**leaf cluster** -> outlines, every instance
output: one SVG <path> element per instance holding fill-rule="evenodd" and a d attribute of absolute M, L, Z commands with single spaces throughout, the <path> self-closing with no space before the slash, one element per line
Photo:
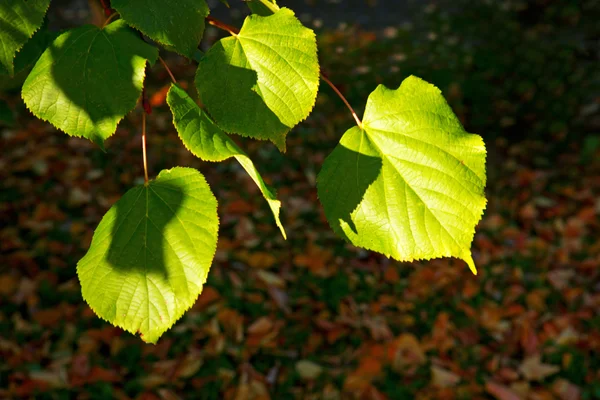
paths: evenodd
<path fill-rule="evenodd" d="M 404 261 L 452 256 L 464 260 L 475 274 L 475 265 L 469 247 L 485 206 L 485 145 L 480 137 L 466 132 L 437 88 L 417 77 L 408 77 L 396 91 L 380 85 L 369 97 L 362 122 L 338 89 L 320 71 L 315 34 L 298 20 L 292 11 L 269 0 L 248 1 L 252 13 L 239 30 L 208 17 L 210 10 L 204 0 L 165 1 L 161 0 L 112 0 L 114 12 L 103 27 L 84 25 L 56 36 L 33 34 L 41 27 L 50 0 L 7 0 L 0 5 L 0 20 L 9 22 L 1 32 L 0 66 L 13 76 L 33 65 L 22 86 L 22 97 L 30 112 L 71 136 L 84 137 L 104 148 L 104 142 L 115 133 L 119 122 L 134 109 L 140 98 L 148 115 L 143 89 L 147 69 L 158 60 L 160 47 L 198 61 L 195 85 L 203 108 L 174 80 L 167 97 L 175 128 L 185 147 L 198 158 L 217 163 L 234 157 L 253 179 L 266 200 L 285 239 L 277 193 L 266 184 L 249 156 L 235 143 L 230 133 L 271 142 L 285 152 L 287 134 L 312 113 L 321 78 L 333 87 L 349 108 L 358 124 L 347 131 L 325 162 L 317 180 L 319 197 L 332 230 L 352 244 Z M 177 166 L 128 191 L 104 216 L 94 235 L 90 249 L 77 266 L 84 299 L 100 317 L 153 343 L 185 313 L 201 292 L 216 250 L 218 231 L 217 201 L 200 171 Z M 198 60 L 197 51 L 207 21 L 230 32 Z M 145 116 L 142 143 L 145 156 Z"/>

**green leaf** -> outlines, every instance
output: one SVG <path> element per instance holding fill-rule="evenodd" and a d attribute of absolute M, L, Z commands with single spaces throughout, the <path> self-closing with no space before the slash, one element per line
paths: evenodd
<path fill-rule="evenodd" d="M 0 64 L 0 90 L 7 90 L 21 87 L 31 69 L 48 46 L 51 43 L 59 36 L 57 32 L 48 31 L 45 27 L 41 27 L 17 54 L 14 60 L 14 75 L 11 77 L 6 69 Z"/>
<path fill-rule="evenodd" d="M 221 40 L 214 45 L 200 62 L 196 77 L 196 84 L 201 98 L 216 123 L 225 131 L 264 140 L 270 140 L 285 151 L 285 136 L 289 130 L 308 116 L 314 106 L 319 84 L 319 69 L 315 36 L 313 31 L 303 26 L 290 9 L 282 8 L 276 14 L 266 17 L 254 15 L 247 17 L 239 34 Z"/>
<path fill-rule="evenodd" d="M 157 42 L 171 47 L 184 56 L 191 58 L 203 35 L 205 27 L 205 18 L 210 12 L 205 0 L 179 0 L 175 1 L 155 0 L 111 0 L 111 6 L 119 12 L 121 17 L 129 24 Z"/>
<path fill-rule="evenodd" d="M 248 0 L 246 3 L 253 14 L 256 14 L 262 16 L 267 16 L 271 15 L 275 13 L 280 9 L 274 0 Z"/>
<path fill-rule="evenodd" d="M 195 169 L 180 167 L 162 171 L 156 179 L 148 184 L 131 189 L 106 213 L 95 232 L 88 253 L 78 262 L 77 271 L 81 284 L 83 297 L 97 315 L 113 324 L 133 333 L 139 333 L 144 341 L 153 343 L 191 307 L 201 292 L 216 250 L 218 228 L 217 201 L 201 173 Z"/>
<path fill-rule="evenodd" d="M 27 106 L 38 118 L 48 121 L 71 136 L 86 137 L 103 147 L 103 141 L 115 133 L 118 122 L 130 111 L 134 108 L 141 93 L 145 74 L 146 61 L 154 62 L 158 55 L 157 49 L 146 43 L 122 21 L 117 21 L 102 29 L 89 24 L 63 33 L 52 43 L 39 59 L 23 85 L 22 96 Z"/>
<path fill-rule="evenodd" d="M 186 148 L 196 156 L 206 161 L 221 161 L 234 157 L 250 175 L 261 191 L 273 213 L 276 223 L 285 239 L 286 234 L 279 217 L 281 202 L 277 200 L 275 191 L 266 185 L 250 158 L 242 151 L 232 139 L 217 126 L 203 110 L 199 108 L 183 89 L 176 85 L 172 85 L 167 97 L 167 101 L 172 111 L 174 124 Z"/>
<path fill-rule="evenodd" d="M 486 181 L 485 162 L 486 152 L 482 137 L 466 133 L 437 87 L 411 75 L 397 90 L 391 90 L 381 85 L 368 98 L 362 129 L 356 126 L 347 131 L 336 148 L 326 160 L 318 177 L 318 194 L 329 222 L 335 232 L 355 245 L 385 254 L 401 261 L 453 256 L 465 260 L 472 271 L 476 273 L 470 250 L 475 228 L 486 205 L 484 190 Z"/>
<path fill-rule="evenodd" d="M 0 4 L 0 66 L 7 70 L 11 76 L 14 74 L 14 67 L 13 63 L 15 55 L 40 27 L 43 23 L 44 17 L 49 6 L 51 0 L 2 0 Z"/>

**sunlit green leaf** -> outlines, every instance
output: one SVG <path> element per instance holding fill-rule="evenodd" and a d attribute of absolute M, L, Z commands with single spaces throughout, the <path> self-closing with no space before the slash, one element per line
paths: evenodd
<path fill-rule="evenodd" d="M 436 87 L 416 77 L 408 77 L 397 90 L 391 90 L 381 85 L 371 94 L 368 100 L 362 127 L 354 127 L 347 131 L 334 151 L 326 160 L 318 177 L 318 195 L 324 207 L 326 216 L 334 231 L 355 245 L 378 252 L 402 261 L 452 256 L 465 260 L 475 274 L 475 268 L 470 251 L 476 225 L 480 219 L 486 203 L 484 192 L 486 180 L 485 162 L 486 152 L 481 136 L 466 133 L 458 120 Z"/>
<path fill-rule="evenodd" d="M 23 85 L 22 94 L 23 100 L 32 113 L 41 119 L 46 120 L 69 135 L 86 137 L 102 146 L 104 141 L 115 132 L 118 122 L 135 107 L 142 90 L 147 60 L 154 62 L 158 54 L 156 48 L 146 43 L 122 21 L 117 21 L 102 29 L 89 24 L 63 33 L 47 48 L 37 62 Z"/>
<path fill-rule="evenodd" d="M 128 191 L 106 214 L 95 231 L 89 251 L 76 266 L 84 298 L 98 316 L 132 333 L 139 333 L 144 341 L 153 343 L 191 307 L 201 292 L 216 250 L 218 227 L 217 202 L 203 176 L 195 169 L 179 167 L 161 172 L 158 177 L 147 185 L 138 186 Z"/>
<path fill-rule="evenodd" d="M 282 7 L 276 14 L 266 17 L 255 15 L 247 17 L 239 34 L 220 40 L 206 54 L 200 62 L 196 77 L 196 85 L 203 102 L 219 127 L 228 132 L 265 140 L 270 140 L 285 151 L 285 136 L 289 130 L 308 116 L 314 106 L 319 84 L 319 66 L 314 32 L 302 25 L 291 10 Z"/>

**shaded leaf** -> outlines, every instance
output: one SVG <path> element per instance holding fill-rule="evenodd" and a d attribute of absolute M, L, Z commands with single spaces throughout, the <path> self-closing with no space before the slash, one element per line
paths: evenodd
<path fill-rule="evenodd" d="M 86 137 L 102 147 L 104 141 L 114 133 L 118 123 L 136 104 L 141 92 L 145 75 L 146 61 L 154 62 L 158 55 L 157 49 L 146 43 L 122 21 L 117 21 L 102 29 L 89 24 L 63 33 L 49 46 L 39 59 L 23 85 L 22 96 L 27 106 L 38 118 L 48 121 L 69 135 Z"/>
<path fill-rule="evenodd" d="M 197 170 L 179 167 L 169 170 L 162 171 L 156 179 L 148 184 L 131 189 L 106 213 L 96 230 L 89 250 L 77 266 L 83 296 L 93 310 L 102 318 L 132 333 L 139 332 L 144 341 L 154 343 L 168 329 L 193 305 L 201 291 L 209 270 L 216 248 L 218 225 L 217 202 L 204 178 Z"/>
<path fill-rule="evenodd" d="M 202 101 L 217 124 L 225 131 L 264 140 L 271 140 L 280 150 L 285 151 L 285 137 L 288 131 L 308 116 L 314 106 L 319 84 L 319 68 L 315 35 L 313 31 L 303 26 L 291 10 L 284 8 L 273 15 L 265 17 L 254 15 L 247 17 L 240 32 L 234 36 L 222 39 L 213 46 L 200 61 L 196 77 L 196 84 Z"/>
<path fill-rule="evenodd" d="M 157 42 L 169 46 L 182 55 L 192 58 L 203 36 L 205 25 L 205 18 L 210 12 L 205 0 L 179 0 L 175 2 L 167 2 L 163 0 L 111 0 L 111 6 L 117 10 L 126 22 Z"/>
<path fill-rule="evenodd" d="M 11 76 L 15 73 L 14 62 L 15 55 L 41 26 L 45 15 L 51 0 L 3 0 L 0 4 L 0 44 L 0 64 Z"/>

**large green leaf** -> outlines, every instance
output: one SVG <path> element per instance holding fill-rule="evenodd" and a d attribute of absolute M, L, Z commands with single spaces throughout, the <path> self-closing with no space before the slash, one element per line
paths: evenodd
<path fill-rule="evenodd" d="M 313 31 L 303 26 L 290 9 L 282 8 L 277 13 L 266 17 L 255 15 L 247 17 L 239 34 L 221 40 L 214 45 L 200 62 L 196 77 L 196 85 L 202 100 L 217 124 L 225 131 L 264 140 L 270 140 L 285 151 L 285 136 L 289 130 L 308 116 L 314 106 L 319 84 L 319 68 L 315 36 Z"/>
<path fill-rule="evenodd" d="M 379 252 L 402 261 L 452 256 L 465 260 L 473 272 L 476 273 L 470 250 L 476 224 L 480 219 L 486 203 L 484 189 L 486 181 L 485 163 L 486 149 L 480 136 L 466 133 L 437 88 L 421 79 L 411 76 L 395 91 L 381 85 L 369 96 L 362 128 L 354 127 L 347 131 L 336 148 L 326 160 L 318 177 L 318 194 L 329 222 L 334 231 L 355 245 Z"/>
<path fill-rule="evenodd" d="M 147 60 L 154 62 L 158 55 L 157 49 L 146 43 L 122 21 L 116 21 L 103 29 L 90 25 L 86 25 L 63 33 L 49 46 L 39 59 L 23 85 L 22 96 L 27 106 L 36 117 L 50 122 L 56 127 L 73 136 L 83 136 L 103 146 L 103 141 L 115 133 L 118 122 L 130 111 L 134 108 L 142 90 Z"/>
<path fill-rule="evenodd" d="M 10 76 L 14 74 L 14 67 L 13 63 L 15 55 L 40 27 L 50 3 L 50 0 L 2 0 L 0 3 L 0 65 L 9 72 Z"/>
<path fill-rule="evenodd" d="M 181 139 L 188 150 L 198 157 L 206 161 L 221 161 L 233 157 L 240 163 L 257 185 L 271 208 L 277 225 L 281 231 L 282 235 L 286 238 L 286 234 L 279 217 L 281 202 L 277 200 L 275 191 L 266 185 L 250 158 L 237 145 L 232 139 L 217 126 L 203 110 L 198 107 L 185 91 L 176 85 L 172 85 L 167 97 L 167 101 L 173 113 L 173 121 Z"/>
<path fill-rule="evenodd" d="M 81 284 L 83 297 L 98 316 L 132 333 L 139 333 L 144 341 L 153 343 L 191 307 L 201 292 L 216 250 L 218 230 L 217 202 L 203 176 L 195 169 L 178 167 L 161 172 L 155 180 L 146 185 L 136 187 L 128 191 L 104 216 L 94 234 L 90 249 L 76 267 Z"/>
<path fill-rule="evenodd" d="M 181 54 L 191 58 L 203 35 L 205 26 L 205 18 L 210 12 L 205 0 L 179 0 L 175 1 L 155 0 L 111 0 L 111 6 L 116 9 L 127 23 L 136 28 L 155 41 L 170 47 Z"/>

